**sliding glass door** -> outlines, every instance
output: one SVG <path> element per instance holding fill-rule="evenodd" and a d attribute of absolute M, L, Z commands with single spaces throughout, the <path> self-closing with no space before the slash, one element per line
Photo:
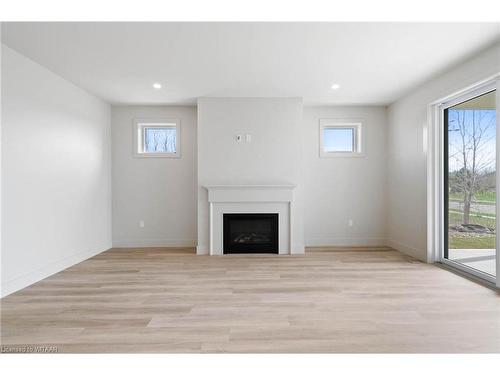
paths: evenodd
<path fill-rule="evenodd" d="M 494 282 L 497 274 L 496 225 L 497 200 L 496 193 L 496 159 L 497 139 L 496 90 L 491 88 L 474 96 L 459 99 L 444 109 L 443 115 L 444 133 L 444 201 L 444 243 L 443 262 L 461 269 L 487 280 Z"/>

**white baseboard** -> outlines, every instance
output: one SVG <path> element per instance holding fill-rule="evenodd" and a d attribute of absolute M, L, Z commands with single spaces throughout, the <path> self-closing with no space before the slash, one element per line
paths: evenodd
<path fill-rule="evenodd" d="M 144 247 L 196 247 L 196 239 L 113 239 L 113 248 L 121 248 Z"/>
<path fill-rule="evenodd" d="M 207 246 L 203 245 L 199 245 L 197 246 L 196 247 L 196 254 L 199 255 L 207 255 L 209 254 L 209 250 Z"/>
<path fill-rule="evenodd" d="M 292 255 L 301 255 L 305 254 L 305 248 L 304 244 L 292 244 L 292 247 L 290 253 Z"/>
<path fill-rule="evenodd" d="M 96 250 L 86 251 L 78 253 L 62 259 L 43 266 L 29 273 L 4 282 L 1 288 L 1 296 L 2 298 L 24 288 L 42 280 L 54 274 L 62 271 L 70 267 L 105 251 L 109 249 L 109 245 Z"/>
<path fill-rule="evenodd" d="M 412 257 L 420 260 L 424 262 L 427 262 L 427 251 L 424 249 L 418 249 L 414 247 L 406 245 L 392 239 L 388 239 L 387 244 L 392 248 Z"/>
<path fill-rule="evenodd" d="M 387 238 L 383 237 L 355 237 L 357 238 L 349 237 L 317 237 L 315 238 L 310 238 L 306 239 L 306 247 L 326 247 L 330 246 L 335 247 L 343 246 L 350 247 L 373 246 L 388 246 L 388 242 Z"/>

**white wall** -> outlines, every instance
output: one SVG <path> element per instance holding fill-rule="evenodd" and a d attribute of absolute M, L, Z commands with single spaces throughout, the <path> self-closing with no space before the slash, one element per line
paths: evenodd
<path fill-rule="evenodd" d="M 13 292 L 111 247 L 110 106 L 2 44 L 2 195 L 2 296 Z"/>
<path fill-rule="evenodd" d="M 321 107 L 304 107 L 303 133 L 304 153 L 304 162 L 305 242 L 307 246 L 333 245 L 338 246 L 374 246 L 385 245 L 387 236 L 386 219 L 387 215 L 386 184 L 387 163 L 386 142 L 387 132 L 385 107 L 369 107 L 349 106 L 345 107 L 323 106 Z M 362 121 L 364 141 L 364 157 L 319 158 L 319 119 L 356 119 Z M 352 228 L 348 224 L 350 219 L 354 222 Z"/>
<path fill-rule="evenodd" d="M 429 81 L 389 106 L 388 112 L 389 128 L 388 144 L 389 156 L 388 191 L 389 215 L 388 223 L 389 231 L 389 244 L 399 250 L 422 260 L 428 260 L 427 251 L 426 169 L 427 158 L 423 146 L 423 130 L 427 122 L 427 108 L 430 103 L 488 77 L 500 71 L 500 43 L 460 64 L 441 75 Z"/>
<path fill-rule="evenodd" d="M 304 244 L 303 223 L 302 144 L 300 131 L 302 114 L 302 99 L 293 98 L 200 98 L 198 102 L 198 253 L 208 253 L 208 214 L 207 191 L 202 187 L 208 185 L 243 184 L 265 185 L 296 184 L 293 218 L 293 238 L 292 251 L 302 252 Z M 251 134 L 253 142 L 235 142 L 236 134 Z"/>
<path fill-rule="evenodd" d="M 143 246 L 196 246 L 196 216 L 197 198 L 196 175 L 196 107 L 182 106 L 112 106 L 112 134 L 113 164 L 112 174 L 113 188 L 113 246 L 118 247 Z M 141 119 L 154 118 L 181 119 L 181 158 L 147 158 L 135 157 L 133 153 L 133 119 Z M 139 220 L 144 220 L 144 228 L 139 227 Z"/>
<path fill-rule="evenodd" d="M 200 100 L 198 135 L 199 154 L 198 181 L 197 176 L 196 107 L 146 106 L 112 106 L 113 179 L 113 246 L 193 246 L 196 242 L 197 222 L 196 191 L 198 186 L 214 184 L 279 184 L 294 183 L 298 185 L 298 224 L 305 230 L 305 243 L 309 246 L 334 245 L 384 245 L 386 241 L 386 116 L 384 107 L 306 107 L 301 121 L 302 104 L 299 99 L 235 99 L 205 98 Z M 132 150 L 133 122 L 134 118 L 181 118 L 182 138 L 182 159 L 156 159 L 134 158 Z M 320 118 L 354 118 L 363 120 L 366 156 L 362 158 L 319 158 L 319 122 Z M 200 228 L 206 233 L 200 233 L 200 246 L 202 250 L 208 235 L 205 189 L 201 188 L 199 203 L 206 216 L 200 214 Z M 252 133 L 252 143 L 235 143 L 234 135 Z M 302 234 L 293 246 L 303 246 Z M 139 228 L 139 220 L 145 220 L 145 228 Z M 353 227 L 348 226 L 348 219 L 353 219 Z"/>

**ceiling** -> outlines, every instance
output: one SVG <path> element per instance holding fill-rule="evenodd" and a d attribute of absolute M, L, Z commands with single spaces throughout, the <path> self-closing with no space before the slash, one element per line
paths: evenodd
<path fill-rule="evenodd" d="M 388 104 L 427 79 L 499 40 L 500 23 L 128 23 L 2 23 L 2 40 L 5 44 L 90 92 L 113 104 L 189 104 L 204 96 L 303 97 L 306 104 Z M 156 81 L 164 87 L 158 91 L 151 87 Z M 335 91 L 330 87 L 336 82 L 342 87 Z"/>

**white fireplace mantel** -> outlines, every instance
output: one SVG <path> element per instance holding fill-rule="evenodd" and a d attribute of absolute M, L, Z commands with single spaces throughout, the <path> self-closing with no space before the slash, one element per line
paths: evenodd
<path fill-rule="evenodd" d="M 223 217 L 224 213 L 279 213 L 279 254 L 291 254 L 292 234 L 292 206 L 294 198 L 294 193 L 295 185 L 210 185 L 205 187 L 208 191 L 209 213 L 209 255 L 223 255 Z"/>
<path fill-rule="evenodd" d="M 289 202 L 293 201 L 293 190 L 295 189 L 296 185 L 213 185 L 204 187 L 208 190 L 208 201 L 212 202 Z"/>

